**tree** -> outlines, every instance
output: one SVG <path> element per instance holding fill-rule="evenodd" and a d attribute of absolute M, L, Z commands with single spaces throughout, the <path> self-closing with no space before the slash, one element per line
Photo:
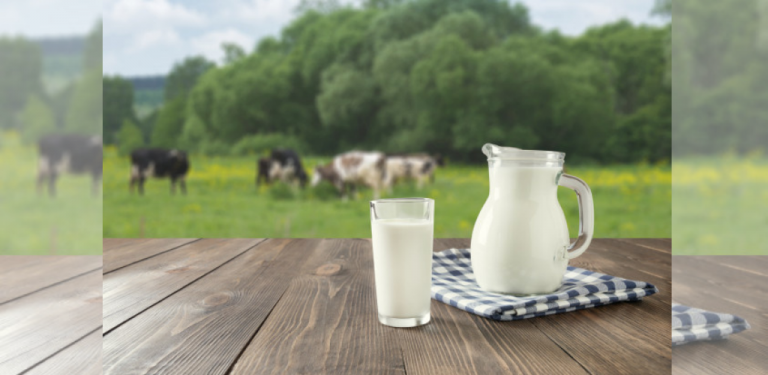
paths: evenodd
<path fill-rule="evenodd" d="M 17 113 L 24 108 L 28 101 L 30 95 L 43 96 L 43 92 L 41 80 L 42 72 L 42 56 L 39 47 L 35 44 L 19 37 L 13 38 L 0 37 L 0 128 L 10 128 L 16 125 L 14 119 Z"/>
<path fill-rule="evenodd" d="M 87 37 L 83 58 L 83 70 L 86 71 L 98 70 L 100 72 L 102 71 L 103 51 L 103 25 L 100 19 Z"/>
<path fill-rule="evenodd" d="M 177 97 L 170 102 L 166 103 L 159 112 L 151 134 L 151 145 L 156 147 L 173 148 L 179 147 L 179 140 L 183 129 L 184 121 L 184 111 L 185 101 L 183 97 Z"/>
<path fill-rule="evenodd" d="M 246 54 L 245 50 L 240 46 L 234 43 L 225 42 L 221 45 L 225 55 L 224 58 L 224 63 L 227 65 L 234 63 L 242 59 Z"/>
<path fill-rule="evenodd" d="M 77 84 L 72 95 L 66 118 L 65 128 L 67 132 L 89 135 L 102 135 L 104 131 L 104 122 L 103 89 L 101 71 L 93 70 L 84 75 Z M 131 119 L 134 117 L 127 117 L 126 118 Z M 132 116 L 132 107 L 130 113 Z"/>
<path fill-rule="evenodd" d="M 54 115 L 50 108 L 37 96 L 33 94 L 29 96 L 27 103 L 20 115 L 20 119 L 22 127 L 22 139 L 27 143 L 35 143 L 43 136 L 55 131 L 55 122 Z"/>
<path fill-rule="evenodd" d="M 130 120 L 125 120 L 119 130 L 115 137 L 118 145 L 118 151 L 120 155 L 127 155 L 134 150 L 144 146 L 143 136 L 140 129 Z"/>
<path fill-rule="evenodd" d="M 189 92 L 194 87 L 201 76 L 207 71 L 216 65 L 202 56 L 187 57 L 181 62 L 174 65 L 166 80 L 165 87 L 165 101 L 169 102 L 179 96 L 186 97 Z"/>
<path fill-rule="evenodd" d="M 133 87 L 129 82 L 118 76 L 103 76 L 103 128 L 104 142 L 107 144 L 112 144 L 116 142 L 116 135 L 126 120 L 136 123 L 136 118 L 133 107 Z"/>

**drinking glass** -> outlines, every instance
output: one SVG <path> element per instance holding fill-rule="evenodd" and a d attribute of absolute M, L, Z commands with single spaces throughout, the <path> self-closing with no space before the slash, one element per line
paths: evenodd
<path fill-rule="evenodd" d="M 370 201 L 374 267 L 378 314 L 379 321 L 383 324 L 394 327 L 414 327 L 428 323 L 430 319 L 430 310 L 431 266 L 433 246 L 434 211 L 434 200 L 426 198 L 397 198 Z"/>

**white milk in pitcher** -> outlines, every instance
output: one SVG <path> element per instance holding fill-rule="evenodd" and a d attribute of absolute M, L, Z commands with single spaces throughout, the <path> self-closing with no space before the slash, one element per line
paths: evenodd
<path fill-rule="evenodd" d="M 372 221 L 372 230 L 375 282 L 378 310 L 381 315 L 394 318 L 407 318 L 420 317 L 428 313 L 430 309 L 431 267 L 433 244 L 433 225 L 431 221 L 422 219 L 381 219 Z"/>
<path fill-rule="evenodd" d="M 563 212 L 557 199 L 557 180 L 563 168 L 558 167 L 542 167 L 506 166 L 499 164 L 490 166 L 490 194 L 478 217 L 472 234 L 471 256 L 472 266 L 479 285 L 485 290 L 503 293 L 514 290 L 516 294 L 527 294 L 548 293 L 558 288 L 568 263 L 564 255 L 569 242 L 568 231 Z"/>

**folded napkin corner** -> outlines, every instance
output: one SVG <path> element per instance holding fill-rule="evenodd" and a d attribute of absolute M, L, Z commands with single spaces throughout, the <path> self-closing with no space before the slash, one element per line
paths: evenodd
<path fill-rule="evenodd" d="M 488 292 L 481 289 L 477 283 L 472 269 L 469 249 L 448 249 L 433 254 L 432 269 L 432 298 L 471 313 L 495 320 L 504 321 L 518 320 L 573 311 L 581 309 L 600 306 L 622 301 L 636 301 L 658 292 L 658 288 L 649 283 L 625 279 L 576 267 L 568 267 L 561 287 L 553 293 L 535 296 L 519 297 Z"/>

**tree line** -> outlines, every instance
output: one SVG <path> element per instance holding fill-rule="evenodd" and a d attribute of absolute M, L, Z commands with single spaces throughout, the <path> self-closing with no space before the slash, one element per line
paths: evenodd
<path fill-rule="evenodd" d="M 56 46 L 56 41 L 35 42 L 22 37 L 0 37 L 0 131 L 17 130 L 25 141 L 29 143 L 36 142 L 40 136 L 51 133 L 75 133 L 93 135 L 102 134 L 102 26 L 99 21 L 83 42 L 77 42 L 73 39 L 64 39 L 64 46 Z M 62 48 L 68 51 L 79 46 L 82 50 L 81 73 L 62 88 L 55 90 L 47 90 L 43 81 L 45 75 L 44 60 L 61 53 Z"/>
<path fill-rule="evenodd" d="M 366 1 L 361 8 L 340 7 L 333 2 L 302 2 L 302 13 L 275 37 L 263 38 L 250 53 L 235 45 L 225 45 L 226 59 L 220 67 L 201 57 L 189 58 L 175 65 L 166 81 L 165 103 L 156 113 L 141 121 L 132 113 L 130 84 L 121 77 L 104 77 L 105 139 L 125 150 L 145 144 L 166 147 L 176 147 L 207 154 L 248 154 L 279 146 L 295 148 L 304 153 L 329 155 L 355 148 L 399 152 L 427 151 L 463 161 L 482 161 L 481 145 L 488 142 L 531 149 L 548 149 L 569 152 L 569 160 L 604 162 L 668 161 L 671 151 L 671 91 L 669 75 L 670 25 L 659 27 L 635 25 L 626 20 L 591 28 L 577 38 L 534 26 L 524 5 L 497 0 L 442 0 Z"/>

